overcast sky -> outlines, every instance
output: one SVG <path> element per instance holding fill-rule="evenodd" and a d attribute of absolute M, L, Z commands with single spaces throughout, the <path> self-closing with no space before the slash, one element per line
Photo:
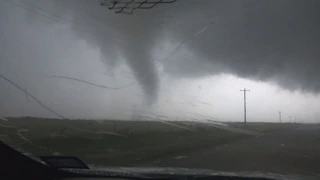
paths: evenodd
<path fill-rule="evenodd" d="M 100 0 L 0 0 L 0 74 L 18 85 L 27 92 L 35 97 L 46 106 L 66 118 L 115 119 L 132 119 L 133 114 L 142 114 L 146 116 L 161 115 L 173 120 L 200 119 L 200 115 L 223 121 L 243 121 L 243 94 L 240 89 L 246 88 L 251 90 L 247 94 L 248 121 L 278 121 L 278 111 L 282 111 L 282 121 L 289 121 L 289 116 L 298 117 L 306 122 L 316 122 L 320 115 L 320 60 L 320 0 L 283 0 L 279 1 L 251 0 L 179 0 L 172 4 L 164 4 L 150 10 L 136 10 L 133 15 L 117 14 L 100 5 Z M 24 116 L 59 117 L 41 106 L 33 99 L 0 77 L 0 116 Z M 61 76 L 78 79 L 107 87 L 103 88 L 78 81 L 53 76 Z"/>

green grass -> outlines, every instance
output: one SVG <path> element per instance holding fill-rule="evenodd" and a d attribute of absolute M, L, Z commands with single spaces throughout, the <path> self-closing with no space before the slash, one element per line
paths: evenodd
<path fill-rule="evenodd" d="M 227 124 L 232 127 L 247 129 L 253 131 L 264 133 L 271 133 L 284 130 L 293 128 L 297 126 L 297 124 L 293 123 L 274 123 L 256 122 L 249 122 L 245 128 L 243 122 L 228 122 Z"/>
<path fill-rule="evenodd" d="M 189 131 L 173 127 L 157 122 L 125 121 L 105 121 L 101 123 L 87 120 L 63 120 L 45 119 L 22 118 L 18 119 L 12 119 L 2 124 L 28 129 L 28 132 L 18 132 L 24 137 L 31 141 L 31 143 L 25 141 L 18 135 L 16 129 L 0 127 L 2 135 L 8 135 L 7 143 L 31 153 L 34 155 L 51 155 L 57 151 L 62 155 L 67 155 L 76 156 L 88 163 L 103 166 L 136 166 L 141 163 L 150 162 L 158 158 L 177 156 L 193 152 L 238 140 L 250 136 L 230 132 L 201 124 L 193 124 L 192 127 L 195 131 Z M 126 137 L 122 137 L 105 134 L 98 134 L 75 130 L 75 126 L 77 128 L 96 132 L 101 131 L 109 131 L 126 135 Z"/>

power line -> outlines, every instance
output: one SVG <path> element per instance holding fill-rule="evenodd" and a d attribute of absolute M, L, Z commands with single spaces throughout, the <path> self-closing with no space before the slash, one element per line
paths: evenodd
<path fill-rule="evenodd" d="M 41 13 L 29 8 L 23 6 L 13 2 L 7 0 L 3 0 L 8 3 L 9 3 L 18 7 L 36 14 L 52 20 L 56 22 L 61 24 L 66 25 L 66 23 L 62 22 L 61 21 L 56 19 L 57 18 L 67 21 L 77 25 L 79 24 L 73 21 L 57 15 L 42 8 L 26 2 L 21 0 L 19 1 L 21 2 L 28 5 L 38 9 L 47 13 L 51 15 L 52 16 L 57 17 L 55 18 L 51 17 Z M 120 89 L 128 87 L 133 85 L 137 83 L 134 81 L 124 86 L 116 87 L 108 87 L 91 83 L 87 81 L 79 79 L 69 77 L 57 76 L 54 78 L 63 78 L 77 81 L 92 85 L 98 87 L 102 88 L 115 89 Z M 83 31 L 87 33 L 89 32 L 85 31 Z M 102 21 L 101 24 L 103 24 Z"/>
<path fill-rule="evenodd" d="M 31 3 L 23 1 L 24 0 L 19 0 L 19 2 L 21 2 L 27 5 L 28 6 L 30 6 L 44 12 L 47 14 L 48 14 L 54 17 L 51 17 L 33 10 L 12 2 L 7 1 L 9 0 L 3 0 L 5 1 L 12 4 L 24 9 L 30 11 L 34 13 L 50 19 L 56 21 L 56 22 L 65 25 L 69 25 L 64 22 L 60 21 L 61 20 L 66 21 L 71 23 L 71 24 L 80 26 L 85 27 L 81 24 L 77 23 L 77 22 L 56 14 L 41 7 L 35 5 Z M 105 27 L 109 29 L 117 31 L 117 29 L 111 27 L 104 24 L 96 19 L 95 18 L 95 17 L 87 15 L 89 17 L 99 22 Z M 87 25 L 85 28 L 87 28 L 85 31 L 83 29 L 82 31 L 87 33 L 92 34 L 89 30 L 88 32 L 88 28 Z M 107 39 L 114 39 L 118 37 L 119 36 L 113 36 L 110 38 Z M 136 38 L 131 36 L 130 36 L 130 38 Z M 82 15 L 80 16 L 84 17 L 86 16 Z M 104 38 L 106 38 L 105 35 Z M 126 42 L 127 44 L 129 43 L 127 42 Z M 60 20 L 58 20 L 59 18 Z"/>
<path fill-rule="evenodd" d="M 243 90 L 239 90 L 244 92 L 244 121 L 245 127 L 247 125 L 246 114 L 246 92 L 251 90 L 249 89 L 244 88 Z"/>
<path fill-rule="evenodd" d="M 69 119 L 60 114 L 55 111 L 51 109 L 45 105 L 39 100 L 34 96 L 28 92 L 26 91 L 18 85 L 9 79 L 4 76 L 5 75 L 0 74 L 0 77 L 14 86 L 20 90 L 28 96 L 30 97 L 34 100 L 41 106 L 52 113 L 63 119 L 68 120 L 70 120 Z M 97 132 L 81 129 L 73 127 L 65 126 L 66 127 L 71 129 L 80 131 L 84 131 L 96 134 L 107 134 L 117 136 L 121 136 L 125 137 L 126 136 L 117 133 L 102 131 Z M 3 119 L 2 117 L 1 119 Z"/>
<path fill-rule="evenodd" d="M 19 1 L 21 2 L 45 12 L 56 18 L 51 17 L 33 10 L 13 2 L 7 1 L 9 0 L 3 0 L 6 2 L 16 6 L 34 13 L 47 18 L 55 21 L 62 24 L 67 24 L 55 19 L 58 18 L 72 23 L 78 25 L 78 23 L 74 22 L 74 21 L 55 14 L 35 5 L 21 0 Z M 156 63 L 156 69 L 157 69 L 166 62 L 171 60 L 170 57 L 177 52 L 184 46 L 189 43 L 192 39 L 193 38 L 195 38 L 209 29 L 209 28 L 215 23 L 211 22 L 195 33 L 189 38 L 175 47 L 168 55 L 167 57 L 163 58 L 160 62 Z M 125 87 L 129 87 L 138 83 L 134 81 L 125 86 Z M 147 78 L 150 72 L 151 71 L 147 71 L 142 79 L 143 80 Z M 84 80 L 82 80 L 78 79 L 79 82 L 82 82 L 98 87 L 100 86 L 97 86 L 92 83 L 84 82 Z M 97 20 L 96 17 L 91 16 L 87 15 L 90 17 L 97 21 L 98 21 L 103 25 L 106 26 L 101 21 Z M 109 88 L 112 89 L 120 89 L 124 87 L 116 87 L 114 88 Z M 127 42 L 125 43 L 129 44 L 131 43 Z M 111 27 L 107 26 L 106 27 L 110 28 Z"/>
<path fill-rule="evenodd" d="M 50 76 L 53 78 L 58 78 L 72 80 L 85 83 L 90 85 L 106 89 L 111 89 L 116 90 L 126 88 L 133 84 L 134 82 L 130 83 L 132 84 L 123 85 L 125 86 L 114 87 L 110 87 L 106 86 L 93 83 L 92 83 L 88 81 L 76 78 L 65 76 Z"/>
<path fill-rule="evenodd" d="M 62 23 L 60 21 L 56 19 L 49 16 L 45 15 L 33 10 L 26 7 L 20 5 L 16 3 L 12 2 L 8 0 L 3 0 L 6 2 L 21 8 L 34 13 L 47 18 L 57 22 L 60 23 Z"/>
<path fill-rule="evenodd" d="M 47 110 L 61 118 L 66 119 L 68 119 L 62 115 L 51 109 L 45 105 L 39 100 L 34 96 L 28 92 L 26 91 L 24 91 L 26 90 L 22 88 L 12 81 L 4 76 L 5 75 L 0 74 L 0 77 L 14 86 L 30 97 L 34 100 L 41 106 Z"/>
<path fill-rule="evenodd" d="M 161 58 L 158 63 L 155 59 L 154 61 L 156 62 L 156 69 L 157 69 L 162 65 L 171 60 L 170 57 L 180 50 L 183 47 L 195 38 L 196 38 L 203 33 L 209 29 L 215 23 L 211 22 L 210 23 L 206 25 L 202 28 L 196 32 L 190 37 L 176 46 L 165 58 Z M 42 8 L 32 4 L 28 3 L 24 1 L 20 0 L 20 1 L 24 3 L 47 13 L 53 16 L 70 22 L 74 24 L 78 24 L 77 23 L 73 21 L 57 15 Z M 54 20 L 60 23 L 65 24 L 56 19 L 42 14 L 38 12 L 26 8 L 17 4 L 10 2 L 10 3 L 18 6 L 22 8 L 26 9 L 35 13 Z M 111 27 L 105 25 L 101 20 L 97 20 L 97 18 L 91 15 L 86 15 L 88 16 L 99 22 L 103 25 L 109 28 Z M 145 80 L 143 79 L 147 78 L 150 71 L 147 71 L 142 79 Z M 135 85 L 136 83 L 134 80 L 131 84 L 130 82 L 127 87 L 132 86 L 130 85 Z M 130 37 L 130 38 L 134 38 L 136 40 L 140 40 L 136 38 L 131 36 Z M 121 88 L 122 87 L 118 88 L 121 89 Z M 129 44 L 131 43 L 126 43 Z M 89 84 L 91 83 L 86 83 Z M 8 0 L 4 0 L 6 1 Z"/>

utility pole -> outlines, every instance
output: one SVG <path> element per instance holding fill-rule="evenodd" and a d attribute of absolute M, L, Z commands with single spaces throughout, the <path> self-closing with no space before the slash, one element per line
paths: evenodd
<path fill-rule="evenodd" d="M 281 124 L 281 113 L 283 112 L 279 111 L 279 121 Z"/>
<path fill-rule="evenodd" d="M 246 116 L 246 92 L 251 90 L 249 89 L 244 88 L 243 90 L 239 90 L 244 92 L 244 120 L 245 128 L 247 123 Z"/>

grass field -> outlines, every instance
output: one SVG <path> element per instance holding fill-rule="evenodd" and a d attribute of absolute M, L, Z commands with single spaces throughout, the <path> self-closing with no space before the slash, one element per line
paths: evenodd
<path fill-rule="evenodd" d="M 293 128 L 298 126 L 300 124 L 298 123 L 273 123 L 255 122 L 250 122 L 246 128 L 246 129 L 258 132 L 267 133 L 273 133 L 271 132 L 281 131 L 287 129 Z M 227 124 L 232 127 L 240 128 L 244 128 L 244 126 L 243 122 L 229 122 L 225 124 Z"/>
<path fill-rule="evenodd" d="M 2 121 L 0 125 L 0 136 L 1 140 L 15 148 L 33 155 L 67 155 L 76 156 L 83 160 L 85 163 L 103 166 L 137 166 L 142 163 L 151 162 L 155 159 L 171 156 L 179 156 L 204 149 L 250 137 L 249 135 L 242 134 L 216 128 L 204 123 L 178 122 L 171 122 L 179 127 L 175 127 L 160 122 L 148 121 L 114 121 L 108 120 L 104 121 L 82 120 L 65 120 L 34 118 L 9 118 L 9 121 Z M 264 123 L 248 125 L 248 129 L 261 132 L 271 132 L 280 130 L 291 127 L 291 125 L 280 125 Z M 241 128 L 241 124 L 233 123 L 229 123 L 230 126 Z M 184 127 L 188 129 L 179 128 Z"/>

